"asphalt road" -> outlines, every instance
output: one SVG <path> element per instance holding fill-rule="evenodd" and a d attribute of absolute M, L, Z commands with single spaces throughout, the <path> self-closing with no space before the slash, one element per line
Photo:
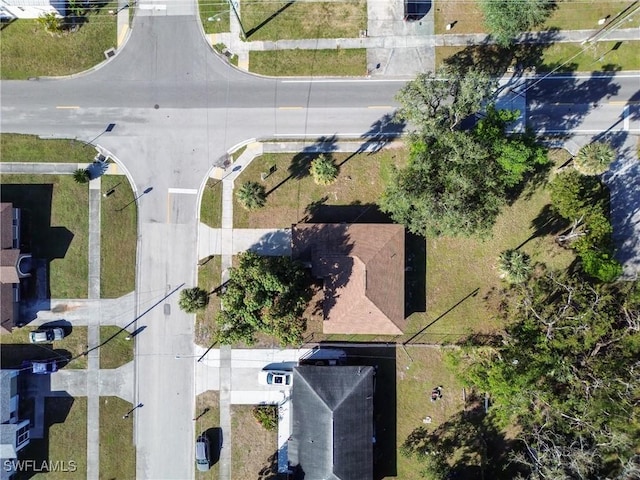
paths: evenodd
<path fill-rule="evenodd" d="M 263 79 L 236 71 L 214 56 L 201 36 L 196 16 L 137 16 L 131 37 L 124 49 L 111 62 L 91 73 L 68 79 L 1 82 L 1 131 L 94 141 L 109 151 L 124 165 L 139 195 L 148 190 L 139 200 L 139 241 L 136 291 L 138 326 L 147 325 L 136 344 L 136 401 L 145 405 L 136 411 L 137 479 L 184 479 L 193 477 L 194 403 L 194 374 L 192 362 L 177 361 L 175 354 L 192 354 L 193 317 L 178 310 L 176 288 L 196 285 L 197 243 L 197 192 L 211 167 L 222 165 L 227 149 L 250 138 L 301 137 L 313 142 L 320 136 L 344 135 L 365 137 L 389 130 L 388 117 L 395 110 L 394 95 L 403 82 L 370 80 L 308 80 Z M 553 79 L 541 81 L 527 91 L 531 113 L 527 119 L 529 126 L 545 131 L 611 127 L 637 129 L 638 120 L 619 121 L 628 100 L 637 100 L 638 76 L 613 75 L 604 79 L 576 80 L 560 89 Z M 117 123 L 113 132 L 103 132 L 108 123 Z M 554 102 L 546 100 L 552 92 Z"/>

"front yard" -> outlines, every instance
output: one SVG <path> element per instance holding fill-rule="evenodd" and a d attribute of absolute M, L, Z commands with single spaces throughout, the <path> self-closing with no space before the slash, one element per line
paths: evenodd
<path fill-rule="evenodd" d="M 108 14 L 109 10 L 118 9 L 117 2 L 104 2 L 96 5 L 74 32 L 68 30 L 54 34 L 47 32 L 38 20 L 24 19 L 16 20 L 3 26 L 0 32 L 0 56 L 2 60 L 1 79 L 25 79 L 38 76 L 56 76 L 73 74 L 89 69 L 105 60 L 104 51 L 116 46 L 116 16 Z"/>
<path fill-rule="evenodd" d="M 232 441 L 232 478 L 244 479 L 265 478 L 272 478 L 273 468 L 277 473 L 277 431 L 266 431 L 254 418 L 252 413 L 253 405 L 231 405 Z"/>

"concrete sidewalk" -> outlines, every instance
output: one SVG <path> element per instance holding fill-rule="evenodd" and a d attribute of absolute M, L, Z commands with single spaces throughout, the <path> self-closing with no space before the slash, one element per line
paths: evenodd
<path fill-rule="evenodd" d="M 213 229 L 200 222 L 198 229 L 199 243 L 198 258 L 202 259 L 212 255 L 230 254 L 235 255 L 248 250 L 255 252 L 261 255 L 274 256 L 287 256 L 291 254 L 291 229 Z"/>

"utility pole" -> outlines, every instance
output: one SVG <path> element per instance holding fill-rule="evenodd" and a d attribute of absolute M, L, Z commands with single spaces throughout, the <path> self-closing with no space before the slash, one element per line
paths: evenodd
<path fill-rule="evenodd" d="M 238 8 L 239 10 L 239 3 L 237 3 L 237 0 L 229 0 L 230 5 L 232 9 L 237 20 L 241 30 L 242 40 L 246 41 L 247 37 L 246 33 L 239 15 Z"/>

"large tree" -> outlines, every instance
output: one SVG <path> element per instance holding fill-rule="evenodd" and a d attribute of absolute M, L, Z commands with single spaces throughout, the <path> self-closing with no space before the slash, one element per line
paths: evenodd
<path fill-rule="evenodd" d="M 556 0 L 480 0 L 480 8 L 484 15 L 486 27 L 500 45 L 505 46 L 509 45 L 518 35 L 542 24 L 549 16 L 555 8 Z"/>
<path fill-rule="evenodd" d="M 239 255 L 239 265 L 229 270 L 229 280 L 225 284 L 221 299 L 223 309 L 217 316 L 218 331 L 217 335 L 219 342 L 228 344 L 240 341 L 251 345 L 255 340 L 255 334 L 261 332 L 274 336 L 283 345 L 295 345 L 301 343 L 305 325 L 303 313 L 310 298 L 310 293 L 307 274 L 302 264 L 287 257 L 266 257 L 248 251 Z"/>
<path fill-rule="evenodd" d="M 524 181 L 528 173 L 547 162 L 545 151 L 534 144 L 531 138 L 525 135 L 506 135 L 505 130 L 509 122 L 519 115 L 489 107 L 485 116 L 472 131 L 450 130 L 445 127 L 428 134 L 429 128 L 414 133 L 410 140 L 410 157 L 407 167 L 395 171 L 379 202 L 382 210 L 390 214 L 396 222 L 405 224 L 412 233 L 431 236 L 443 235 L 456 236 L 466 236 L 488 233 L 513 188 Z"/>
<path fill-rule="evenodd" d="M 396 96 L 401 106 L 398 112 L 398 117 L 409 122 L 419 131 L 433 134 L 441 129 L 454 130 L 466 118 L 480 110 L 483 104 L 490 96 L 497 85 L 496 81 L 484 73 L 478 70 L 460 71 L 454 67 L 446 65 L 441 67 L 435 72 L 421 73 L 415 79 L 404 86 Z"/>
<path fill-rule="evenodd" d="M 490 419 L 503 426 L 515 426 L 523 448 L 514 456 L 517 462 L 530 469 L 529 478 L 612 478 L 630 465 L 640 432 L 640 291 L 638 283 L 593 284 L 584 278 L 549 271 L 525 285 L 511 288 L 505 293 L 502 312 L 508 325 L 502 342 L 494 350 L 470 350 L 466 358 L 471 363 L 461 370 L 469 383 L 480 391 L 489 393 L 491 401 Z"/>

